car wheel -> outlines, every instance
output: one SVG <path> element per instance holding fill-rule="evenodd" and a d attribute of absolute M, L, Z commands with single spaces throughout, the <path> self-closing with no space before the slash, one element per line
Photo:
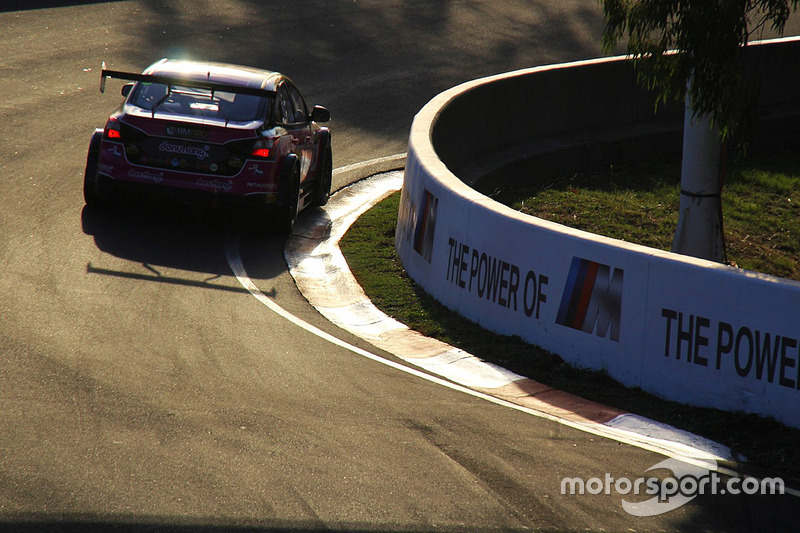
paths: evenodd
<path fill-rule="evenodd" d="M 85 203 L 91 207 L 103 205 L 106 200 L 106 196 L 103 192 L 97 177 L 97 168 L 99 157 L 99 153 L 102 136 L 102 131 L 96 131 L 93 135 L 90 142 L 84 176 L 84 181 L 83 190 Z"/>
<path fill-rule="evenodd" d="M 314 190 L 313 201 L 313 205 L 318 206 L 322 206 L 326 205 L 330 196 L 332 181 L 332 151 L 329 143 L 324 152 L 323 160 L 321 161 L 320 170 Z"/>
<path fill-rule="evenodd" d="M 284 199 L 284 204 L 281 208 L 280 218 L 283 230 L 288 234 L 292 231 L 297 220 L 299 201 L 299 169 L 296 164 L 292 166 L 291 176 L 288 182 L 289 188 Z"/>

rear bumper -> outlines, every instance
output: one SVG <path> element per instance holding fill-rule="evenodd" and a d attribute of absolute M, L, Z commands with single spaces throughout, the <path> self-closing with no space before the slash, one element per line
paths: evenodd
<path fill-rule="evenodd" d="M 97 177 L 99 188 L 107 195 L 118 198 L 133 198 L 146 201 L 157 202 L 164 202 L 214 207 L 239 208 L 243 207 L 255 209 L 268 208 L 276 203 L 278 197 L 277 193 L 256 193 L 244 195 L 227 194 L 218 190 L 202 190 L 174 187 L 144 182 L 122 181 L 113 179 L 109 176 L 98 172 Z"/>
<path fill-rule="evenodd" d="M 97 178 L 99 186 L 104 192 L 139 196 L 150 199 L 160 199 L 208 205 L 255 206 L 263 206 L 275 203 L 278 199 L 279 188 L 276 162 L 247 159 L 240 170 L 235 176 L 229 176 L 183 172 L 178 167 L 174 170 L 133 164 L 128 159 L 122 144 L 116 142 L 103 140 L 100 147 L 97 170 Z"/>

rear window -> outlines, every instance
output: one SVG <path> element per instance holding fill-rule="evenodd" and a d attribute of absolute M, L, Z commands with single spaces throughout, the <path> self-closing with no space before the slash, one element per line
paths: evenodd
<path fill-rule="evenodd" d="M 249 95 L 218 91 L 213 93 L 209 90 L 189 87 L 173 86 L 171 92 L 166 85 L 154 83 L 142 83 L 138 84 L 130 98 L 128 103 L 147 111 L 170 115 L 219 119 L 229 122 L 242 122 L 263 121 L 267 119 L 266 114 L 270 106 L 267 97 Z"/>

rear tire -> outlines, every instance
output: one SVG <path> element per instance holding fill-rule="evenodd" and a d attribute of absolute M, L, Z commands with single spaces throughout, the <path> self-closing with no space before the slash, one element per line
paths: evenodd
<path fill-rule="evenodd" d="M 93 207 L 101 206 L 106 203 L 107 196 L 102 189 L 97 177 L 97 169 L 99 158 L 99 152 L 102 139 L 102 130 L 97 130 L 93 135 L 90 142 L 84 176 L 83 192 L 86 205 Z"/>
<path fill-rule="evenodd" d="M 288 181 L 289 187 L 284 198 L 284 203 L 280 209 L 280 218 L 283 231 L 287 234 L 291 233 L 295 225 L 297 219 L 299 203 L 299 169 L 295 163 L 292 167 L 290 179 Z"/>
<path fill-rule="evenodd" d="M 321 207 L 327 204 L 330 195 L 332 184 L 332 151 L 329 143 L 323 153 L 323 159 L 320 163 L 320 167 L 317 180 L 314 189 L 312 201 L 313 205 Z"/>

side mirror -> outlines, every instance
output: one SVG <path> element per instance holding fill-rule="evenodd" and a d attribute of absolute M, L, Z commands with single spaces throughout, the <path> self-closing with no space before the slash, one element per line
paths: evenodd
<path fill-rule="evenodd" d="M 325 108 L 319 105 L 315 105 L 310 116 L 311 121 L 318 122 L 328 122 L 330 119 L 330 112 Z"/>
<path fill-rule="evenodd" d="M 130 93 L 134 85 L 134 83 L 129 83 L 124 85 L 121 89 L 121 92 L 122 96 L 127 98 L 127 97 Z"/>

